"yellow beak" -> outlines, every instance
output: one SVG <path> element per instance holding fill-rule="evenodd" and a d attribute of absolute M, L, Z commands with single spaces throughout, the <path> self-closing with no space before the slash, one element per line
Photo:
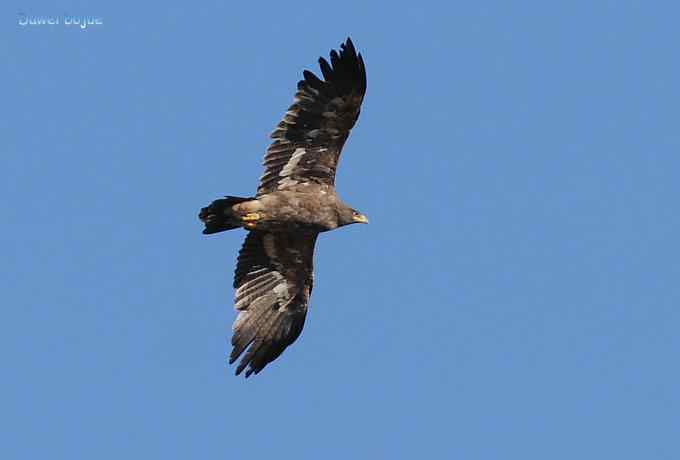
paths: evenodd
<path fill-rule="evenodd" d="M 353 221 L 356 223 L 368 224 L 368 219 L 365 215 L 361 214 L 355 214 L 357 215 L 353 215 Z"/>

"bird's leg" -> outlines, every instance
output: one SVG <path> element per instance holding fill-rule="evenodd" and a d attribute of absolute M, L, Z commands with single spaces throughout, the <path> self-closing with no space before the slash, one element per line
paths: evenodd
<path fill-rule="evenodd" d="M 255 212 L 251 212 L 253 213 L 248 213 L 241 218 L 242 221 L 247 223 L 252 222 L 258 221 L 261 217 L 260 213 Z"/>
<path fill-rule="evenodd" d="M 243 223 L 244 221 L 244 227 L 251 230 L 256 228 L 256 222 L 260 220 L 262 218 L 261 217 L 260 213 L 254 212 L 253 212 L 245 214 L 241 219 Z"/>

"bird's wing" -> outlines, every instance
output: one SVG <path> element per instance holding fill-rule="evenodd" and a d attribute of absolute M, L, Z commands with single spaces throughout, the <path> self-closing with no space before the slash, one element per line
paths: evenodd
<path fill-rule="evenodd" d="M 293 103 L 271 135 L 274 141 L 268 148 L 263 160 L 264 170 L 257 193 L 261 195 L 277 190 L 293 189 L 307 183 L 334 185 L 336 169 L 341 150 L 360 113 L 360 108 L 366 89 L 366 76 L 362 55 L 357 53 L 349 37 L 338 53 L 333 49 L 330 53 L 331 65 L 323 58 L 318 58 L 324 81 L 308 70 L 303 71 L 304 79 L 299 81 Z"/>
<path fill-rule="evenodd" d="M 250 231 L 239 253 L 234 281 L 235 293 L 235 308 L 239 313 L 233 325 L 232 348 L 229 363 L 233 363 L 246 351 L 236 370 L 237 376 L 248 366 L 246 377 L 253 373 L 257 374 L 269 363 L 277 358 L 283 350 L 295 341 L 302 331 L 313 284 L 313 252 L 317 235 L 278 232 Z"/>

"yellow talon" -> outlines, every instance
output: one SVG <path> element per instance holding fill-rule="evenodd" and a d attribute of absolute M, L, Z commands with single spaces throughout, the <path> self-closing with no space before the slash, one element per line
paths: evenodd
<path fill-rule="evenodd" d="M 249 213 L 242 217 L 242 221 L 245 222 L 254 222 L 260 219 L 260 217 L 261 217 L 259 213 Z"/>

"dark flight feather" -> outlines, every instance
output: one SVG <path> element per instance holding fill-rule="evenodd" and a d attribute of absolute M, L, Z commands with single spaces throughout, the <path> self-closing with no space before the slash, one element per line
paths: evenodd
<path fill-rule="evenodd" d="M 239 313 L 233 326 L 232 349 L 229 362 L 233 363 L 249 347 L 236 370 L 237 376 L 248 366 L 246 378 L 252 373 L 256 374 L 270 362 L 277 358 L 285 348 L 296 340 L 303 328 L 313 281 L 313 254 L 317 234 L 270 233 L 252 230 L 248 235 L 239 254 L 234 280 L 235 293 L 235 307 Z"/>
<path fill-rule="evenodd" d="M 303 71 L 304 79 L 298 82 L 294 102 L 270 136 L 275 140 L 268 149 L 263 162 L 265 168 L 257 192 L 257 196 L 279 190 L 298 189 L 301 184 L 310 183 L 334 185 L 336 168 L 342 148 L 360 113 L 360 108 L 366 89 L 366 76 L 362 55 L 357 53 L 349 37 L 339 53 L 331 51 L 331 65 L 323 58 L 318 59 L 324 81 L 308 70 Z"/>

